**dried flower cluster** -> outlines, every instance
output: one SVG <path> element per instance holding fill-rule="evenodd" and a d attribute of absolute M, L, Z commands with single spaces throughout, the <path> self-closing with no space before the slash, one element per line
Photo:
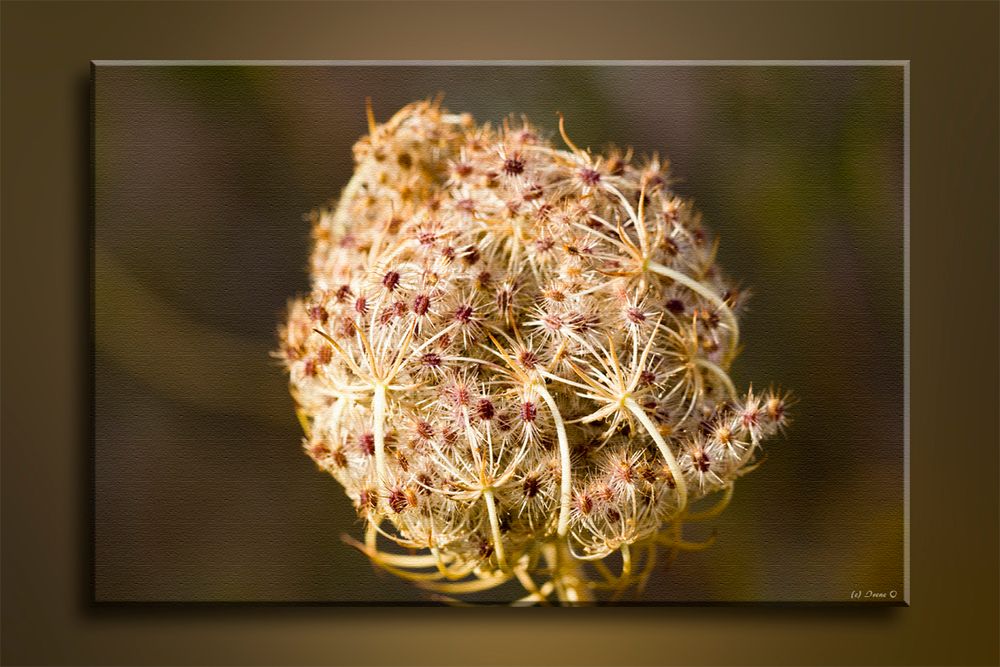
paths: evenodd
<path fill-rule="evenodd" d="M 714 261 L 716 248 L 690 206 L 671 192 L 664 163 L 655 158 L 636 165 L 630 152 L 614 151 L 598 158 L 574 145 L 559 122 L 566 149 L 557 148 L 526 121 L 482 126 L 431 101 L 408 105 L 382 126 L 369 114 L 370 134 L 355 145 L 356 173 L 335 206 L 313 212 L 312 294 L 292 302 L 280 349 L 304 429 L 307 454 L 341 483 L 366 524 L 365 539 L 354 544 L 380 566 L 446 596 L 484 591 L 515 579 L 527 590 L 522 603 L 585 602 L 646 582 L 660 548 L 673 553 L 702 546 L 683 540 L 681 525 L 718 514 L 732 495 L 734 480 L 754 466 L 762 442 L 786 424 L 786 397 L 776 391 L 738 393 L 727 374 L 739 342 L 737 314 L 746 294 L 724 278 Z M 719 503 L 698 513 L 691 508 L 698 499 L 721 490 Z M 405 548 L 384 549 L 381 539 Z"/>

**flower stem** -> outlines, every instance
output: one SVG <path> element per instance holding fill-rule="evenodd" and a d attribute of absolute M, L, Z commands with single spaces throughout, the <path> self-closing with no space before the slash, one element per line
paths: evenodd
<path fill-rule="evenodd" d="M 492 489 L 487 489 L 483 491 L 483 497 L 486 503 L 494 543 L 494 547 L 497 557 L 499 567 L 506 572 L 509 568 L 506 559 L 498 519 L 494 494 Z"/>
<path fill-rule="evenodd" d="M 556 428 L 560 454 L 561 481 L 560 486 L 560 509 L 557 527 L 557 533 L 559 537 L 564 537 L 568 533 L 572 486 L 572 473 L 569 446 L 564 423 L 556 402 L 543 384 L 538 383 L 538 392 L 546 403 L 552 415 Z"/>
<path fill-rule="evenodd" d="M 593 602 L 593 596 L 587 584 L 587 578 L 583 575 L 581 564 L 570 553 L 566 540 L 561 538 L 544 544 L 542 551 L 546 561 L 552 573 L 552 579 L 559 601 L 565 604 L 572 605 L 587 604 Z"/>
<path fill-rule="evenodd" d="M 385 415 L 387 404 L 385 383 L 379 382 L 375 384 L 372 402 L 373 420 L 373 432 L 375 451 L 375 460 L 378 483 L 387 483 L 385 467 Z"/>
<path fill-rule="evenodd" d="M 648 269 L 653 272 L 682 284 L 711 302 L 719 309 L 731 332 L 729 339 L 729 348 L 723 360 L 724 365 L 728 364 L 735 356 L 739 338 L 739 326 L 735 315 L 730 307 L 711 288 L 679 271 L 664 266 L 655 262 L 648 262 Z"/>
<path fill-rule="evenodd" d="M 664 458 L 673 476 L 679 498 L 678 512 L 683 511 L 687 504 L 687 491 L 683 473 L 668 445 L 656 426 L 642 408 L 631 398 L 627 398 L 624 404 L 636 417 L 643 425 L 656 444 Z"/>
<path fill-rule="evenodd" d="M 723 384 L 730 398 L 734 400 L 737 398 L 737 393 L 732 381 L 728 374 L 720 367 L 707 359 L 699 357 L 695 360 L 697 364 L 709 371 L 719 379 Z"/>

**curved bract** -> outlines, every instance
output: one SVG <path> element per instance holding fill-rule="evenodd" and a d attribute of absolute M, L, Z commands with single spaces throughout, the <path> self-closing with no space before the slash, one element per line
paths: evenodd
<path fill-rule="evenodd" d="M 715 262 L 715 246 L 688 203 L 671 192 L 665 164 L 655 158 L 636 165 L 630 152 L 596 156 L 575 146 L 559 123 L 565 148 L 557 148 L 526 121 L 484 127 L 428 101 L 407 106 L 355 145 L 356 172 L 334 208 L 313 211 L 312 293 L 291 303 L 280 352 L 289 372 L 309 455 L 342 484 L 367 526 L 357 547 L 384 568 L 444 596 L 471 594 L 516 580 L 525 590 L 521 603 L 577 603 L 617 595 L 649 578 L 658 552 L 701 548 L 682 539 L 683 522 L 712 518 L 730 501 L 735 480 L 756 465 L 761 442 L 784 426 L 786 399 L 779 392 L 739 393 L 726 373 L 739 348 L 738 313 L 745 295 L 725 278 Z M 603 560 L 616 553 L 614 573 Z M 692 505 L 718 491 L 718 500 Z"/>

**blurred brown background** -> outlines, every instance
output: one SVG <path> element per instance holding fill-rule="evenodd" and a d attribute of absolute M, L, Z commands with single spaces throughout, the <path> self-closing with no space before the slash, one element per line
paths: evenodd
<path fill-rule="evenodd" d="M 734 379 L 738 385 L 776 383 L 793 390 L 798 401 L 789 437 L 770 446 L 768 462 L 738 486 L 733 504 L 715 524 L 719 541 L 706 552 L 685 555 L 652 580 L 647 601 L 845 601 L 852 590 L 903 591 L 903 67 L 703 67 L 669 66 L 561 67 L 99 67 L 95 76 L 96 329 L 95 590 L 98 600 L 397 601 L 421 599 L 418 590 L 378 573 L 338 538 L 359 528 L 348 501 L 335 481 L 319 473 L 299 449 L 300 434 L 281 371 L 268 357 L 287 297 L 307 289 L 308 227 L 301 214 L 337 194 L 351 173 L 350 146 L 365 130 L 363 97 L 371 96 L 380 121 L 407 102 L 444 91 L 446 106 L 486 121 L 521 112 L 552 132 L 557 109 L 565 112 L 573 141 L 599 150 L 611 142 L 670 157 L 681 193 L 694 197 L 709 227 L 721 235 L 720 263 L 754 290 Z"/>

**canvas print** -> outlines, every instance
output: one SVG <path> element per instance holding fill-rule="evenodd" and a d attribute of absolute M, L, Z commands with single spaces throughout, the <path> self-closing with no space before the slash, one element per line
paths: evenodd
<path fill-rule="evenodd" d="M 97 63 L 93 91 L 95 328 L 94 595 L 99 602 L 212 601 L 352 604 L 555 605 L 774 602 L 905 604 L 907 590 L 905 284 L 906 69 L 900 64 L 605 63 L 601 64 L 402 63 L 244 64 Z"/>

